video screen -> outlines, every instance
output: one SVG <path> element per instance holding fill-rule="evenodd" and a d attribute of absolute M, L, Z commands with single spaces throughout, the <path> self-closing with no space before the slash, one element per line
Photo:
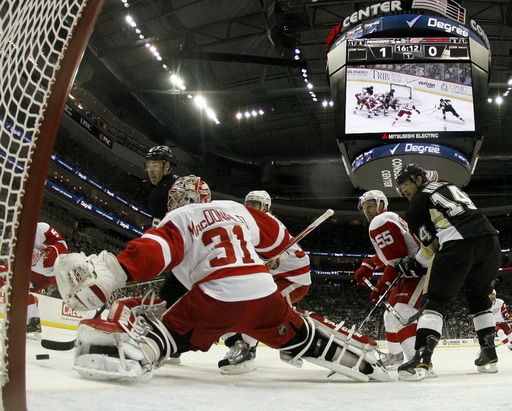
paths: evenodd
<path fill-rule="evenodd" d="M 373 65 L 347 66 L 346 81 L 345 134 L 358 134 L 392 132 L 452 132 L 475 131 L 475 121 L 471 69 L 470 62 L 430 62 L 424 63 L 379 64 Z"/>

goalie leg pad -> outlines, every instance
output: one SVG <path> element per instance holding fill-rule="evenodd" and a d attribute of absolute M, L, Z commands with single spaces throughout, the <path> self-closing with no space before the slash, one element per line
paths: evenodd
<path fill-rule="evenodd" d="M 281 348 L 281 359 L 295 366 L 300 366 L 302 359 L 344 375 L 358 381 L 367 381 L 371 380 L 382 381 L 387 381 L 391 380 L 385 368 L 377 357 L 375 348 L 368 337 L 360 336 L 369 341 L 363 345 L 361 339 L 357 340 L 352 339 L 354 329 L 340 333 L 338 332 L 342 325 L 326 325 L 325 320 L 321 321 L 314 319 L 308 315 L 301 315 L 305 324 L 297 333 L 296 337 L 286 346 Z"/>
<path fill-rule="evenodd" d="M 144 355 L 141 350 L 127 333 L 117 325 L 101 319 L 82 320 L 78 327 L 74 363 L 73 369 L 85 378 L 103 380 L 115 380 L 146 379 L 151 377 L 153 368 L 147 361 L 143 366 Z"/>

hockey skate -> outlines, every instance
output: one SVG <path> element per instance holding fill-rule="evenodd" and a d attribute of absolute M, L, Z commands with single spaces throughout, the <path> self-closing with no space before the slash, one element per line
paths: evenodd
<path fill-rule="evenodd" d="M 237 340 L 229 349 L 229 351 L 223 359 L 219 361 L 218 366 L 220 370 L 221 374 L 225 374 L 229 375 L 236 374 L 242 374 L 256 370 L 253 359 L 255 356 L 255 350 L 254 353 L 254 357 L 250 346 L 242 340 Z"/>
<path fill-rule="evenodd" d="M 26 327 L 26 332 L 27 334 L 36 333 L 41 333 L 42 331 L 41 325 L 40 322 L 40 318 L 36 317 L 32 317 L 34 318 L 30 318 L 28 323 Z"/>
<path fill-rule="evenodd" d="M 414 358 L 398 367 L 398 374 L 399 380 L 410 381 L 416 381 L 426 379 L 428 372 L 430 378 L 438 376 L 433 372 L 431 359 L 433 352 L 440 338 L 430 335 L 427 338 L 427 345 L 417 349 Z"/>
<path fill-rule="evenodd" d="M 406 121 L 407 122 L 411 122 L 411 119 L 407 118 Z"/>
<path fill-rule="evenodd" d="M 381 360 L 384 366 L 389 369 L 390 368 L 402 364 L 404 359 L 404 356 L 402 352 L 399 352 L 401 353 L 395 354 L 390 353 L 382 355 Z"/>
<path fill-rule="evenodd" d="M 498 371 L 497 364 L 498 360 L 494 343 L 494 334 L 489 334 L 484 337 L 485 342 L 481 347 L 478 355 L 475 360 L 475 364 L 477 367 L 478 372 L 485 373 L 497 373 Z"/>

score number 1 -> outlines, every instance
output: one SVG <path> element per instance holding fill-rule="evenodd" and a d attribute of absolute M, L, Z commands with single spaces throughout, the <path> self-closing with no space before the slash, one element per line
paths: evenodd
<path fill-rule="evenodd" d="M 377 59 L 388 59 L 393 57 L 393 50 L 392 46 L 384 46 L 382 47 L 370 47 L 371 52 L 374 58 Z"/>

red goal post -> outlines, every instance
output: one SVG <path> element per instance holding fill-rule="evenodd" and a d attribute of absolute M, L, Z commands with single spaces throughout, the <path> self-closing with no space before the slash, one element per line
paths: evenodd
<path fill-rule="evenodd" d="M 26 410 L 25 359 L 27 298 L 34 240 L 47 170 L 66 100 L 80 61 L 99 14 L 105 0 L 3 0 L 0 4 L 0 157 L 2 166 L 0 170 L 0 260 L 9 268 L 1 274 L 6 285 L 1 289 L 0 322 L 0 352 L 3 358 L 0 364 L 0 379 L 2 390 L 0 408 L 7 410 Z"/>

